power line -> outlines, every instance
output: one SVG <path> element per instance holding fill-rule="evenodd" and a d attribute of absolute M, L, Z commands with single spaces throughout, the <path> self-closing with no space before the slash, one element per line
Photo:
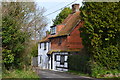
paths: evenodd
<path fill-rule="evenodd" d="M 66 7 L 77 1 L 77 0 L 74 1 L 61 8 L 57 10 L 46 15 L 45 16 L 51 15 L 52 14 L 60 10 L 61 10 Z"/>
<path fill-rule="evenodd" d="M 54 8 L 62 3 L 62 2 L 59 3 L 51 7 L 46 11 L 48 11 Z"/>

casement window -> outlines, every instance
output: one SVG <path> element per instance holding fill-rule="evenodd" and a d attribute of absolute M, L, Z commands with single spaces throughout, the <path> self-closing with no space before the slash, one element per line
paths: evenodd
<path fill-rule="evenodd" d="M 42 63 L 42 55 L 40 55 L 40 63 Z"/>
<path fill-rule="evenodd" d="M 51 30 L 51 35 L 54 35 L 56 32 L 56 27 L 52 27 Z"/>
<path fill-rule="evenodd" d="M 58 42 L 59 40 L 58 45 L 61 45 L 62 41 L 62 38 L 59 38 Z"/>
<path fill-rule="evenodd" d="M 44 43 L 44 49 L 45 51 L 47 46 L 45 45 L 48 43 Z"/>
<path fill-rule="evenodd" d="M 54 58 L 55 61 L 60 62 L 60 58 L 61 56 L 57 54 L 56 54 Z"/>
<path fill-rule="evenodd" d="M 60 65 L 64 65 L 65 57 L 64 55 L 61 55 L 60 60 Z"/>
<path fill-rule="evenodd" d="M 40 44 L 40 50 L 41 48 L 41 42 Z"/>
<path fill-rule="evenodd" d="M 57 55 L 56 54 L 54 58 L 56 62 L 57 59 Z"/>

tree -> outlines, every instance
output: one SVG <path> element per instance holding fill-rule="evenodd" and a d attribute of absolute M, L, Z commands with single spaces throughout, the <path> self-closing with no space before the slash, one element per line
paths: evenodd
<path fill-rule="evenodd" d="M 6 3 L 8 2 L 3 2 L 2 5 L 2 45 L 3 51 L 2 49 L 3 61 L 4 63 L 6 68 L 9 69 L 10 67 L 14 68 L 15 67 L 20 67 L 20 66 L 24 61 L 25 57 L 27 59 L 28 57 L 24 55 L 29 55 L 29 53 L 24 53 L 24 49 L 25 50 L 27 45 L 28 45 L 31 38 L 35 33 L 34 33 L 35 31 L 37 35 L 38 34 L 37 31 L 39 31 L 44 28 L 47 23 L 46 22 L 42 23 L 44 20 L 45 22 L 45 18 L 42 17 L 43 13 L 42 11 L 44 10 L 38 10 L 36 7 L 35 3 L 33 2 L 27 2 L 29 3 L 23 2 L 12 2 Z M 38 30 L 35 30 L 33 25 L 40 25 L 41 23 L 41 26 L 35 26 L 37 27 L 36 29 Z M 34 15 L 34 13 L 36 13 L 37 11 L 37 15 Z M 37 16 L 37 18 L 34 17 Z M 29 61 L 30 63 L 30 60 Z"/>
<path fill-rule="evenodd" d="M 91 54 L 91 58 L 93 62 L 100 66 L 104 67 L 109 70 L 116 69 L 120 69 L 119 67 L 120 65 L 120 58 L 117 56 L 120 56 L 120 22 L 119 24 L 120 18 L 120 13 L 119 15 L 120 9 L 120 3 L 112 2 L 102 2 L 98 3 L 88 2 L 84 2 L 83 5 L 84 5 L 81 9 L 81 20 L 84 21 L 84 24 L 82 28 L 80 28 L 81 34 L 82 39 L 83 37 L 83 45 L 87 48 L 88 54 Z"/>
<path fill-rule="evenodd" d="M 53 21 L 53 25 L 57 25 L 62 23 L 64 20 L 72 11 L 69 7 L 67 7 L 63 9 L 57 16 Z"/>

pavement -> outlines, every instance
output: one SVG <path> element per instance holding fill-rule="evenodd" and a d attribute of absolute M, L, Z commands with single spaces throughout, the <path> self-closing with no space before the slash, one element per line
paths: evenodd
<path fill-rule="evenodd" d="M 99 79 L 95 79 L 90 77 L 75 75 L 71 74 L 67 72 L 62 72 L 50 70 L 36 69 L 37 74 L 40 76 L 40 80 L 97 80 Z"/>

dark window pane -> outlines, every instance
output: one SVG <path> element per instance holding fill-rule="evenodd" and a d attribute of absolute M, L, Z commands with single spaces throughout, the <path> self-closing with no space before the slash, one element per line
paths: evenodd
<path fill-rule="evenodd" d="M 41 47 L 41 42 L 40 44 L 40 49 Z"/>
<path fill-rule="evenodd" d="M 64 55 L 61 55 L 60 60 L 60 65 L 64 65 L 65 57 Z"/>
<path fill-rule="evenodd" d="M 44 43 L 44 50 L 46 50 L 46 43 Z"/>
<path fill-rule="evenodd" d="M 40 55 L 40 64 L 42 61 L 42 55 Z"/>
<path fill-rule="evenodd" d="M 59 38 L 58 46 L 59 44 L 60 46 L 62 42 L 62 38 Z"/>

